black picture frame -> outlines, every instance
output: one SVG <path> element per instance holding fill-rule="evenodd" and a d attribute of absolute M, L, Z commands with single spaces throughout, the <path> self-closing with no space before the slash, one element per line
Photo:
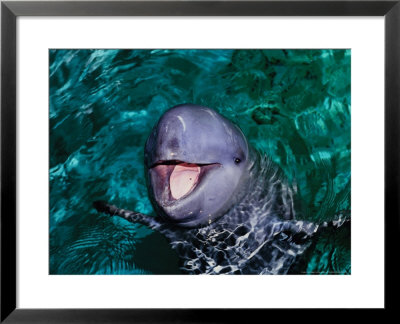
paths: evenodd
<path fill-rule="evenodd" d="M 258 318 L 265 318 L 268 309 L 249 310 L 239 309 L 232 310 L 224 309 L 57 309 L 16 309 L 16 185 L 16 42 L 17 38 L 16 19 L 20 16 L 384 16 L 385 22 L 385 184 L 385 311 L 396 308 L 395 293 L 399 282 L 394 263 L 398 256 L 396 241 L 399 237 L 399 197 L 399 157 L 400 153 L 399 138 L 400 116 L 399 112 L 400 94 L 400 0 L 390 1 L 276 1 L 271 0 L 251 1 L 184 1 L 15 1 L 1 1 L 1 8 L 1 297 L 1 322 L 10 323 L 83 323 L 173 322 L 177 323 L 218 322 L 232 322 L 237 320 L 239 314 Z"/>

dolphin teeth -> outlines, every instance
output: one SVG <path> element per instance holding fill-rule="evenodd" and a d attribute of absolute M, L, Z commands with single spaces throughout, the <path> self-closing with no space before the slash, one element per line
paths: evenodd
<path fill-rule="evenodd" d="M 170 176 L 170 189 L 172 198 L 176 199 L 176 200 L 181 198 L 190 192 L 196 185 L 198 181 L 201 169 L 197 164 L 182 163 L 175 166 Z"/>

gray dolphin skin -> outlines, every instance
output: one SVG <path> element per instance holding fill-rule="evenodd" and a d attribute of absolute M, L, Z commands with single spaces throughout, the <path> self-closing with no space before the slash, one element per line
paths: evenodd
<path fill-rule="evenodd" d="M 145 145 L 145 170 L 149 196 L 157 215 L 154 217 L 122 209 L 102 201 L 96 201 L 93 206 L 101 212 L 122 217 L 131 222 L 143 224 L 164 235 L 179 257 L 181 272 L 192 274 L 287 274 L 298 259 L 312 243 L 311 239 L 324 228 L 337 228 L 350 221 L 350 217 L 345 213 L 338 213 L 334 221 L 317 224 L 296 219 L 294 204 L 295 192 L 288 183 L 282 172 L 270 159 L 251 148 L 241 130 L 227 119 L 210 108 L 188 104 L 184 104 L 172 108 L 165 112 L 153 129 Z"/>
<path fill-rule="evenodd" d="M 249 182 L 251 170 L 255 163 L 255 155 L 249 147 L 245 137 L 239 128 L 217 113 L 209 108 L 191 105 L 181 105 L 171 109 L 164 114 L 153 130 L 147 141 L 145 148 L 145 163 L 150 197 L 158 214 L 170 221 L 184 227 L 195 227 L 207 224 L 220 217 L 240 199 L 246 191 Z"/>

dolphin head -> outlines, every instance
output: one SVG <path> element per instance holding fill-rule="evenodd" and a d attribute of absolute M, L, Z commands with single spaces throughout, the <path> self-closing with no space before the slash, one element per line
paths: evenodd
<path fill-rule="evenodd" d="M 183 227 L 195 227 L 209 224 L 221 216 L 235 204 L 244 193 L 250 170 L 253 164 L 252 157 L 252 152 L 241 130 L 227 119 L 210 108 L 195 105 L 183 104 L 172 108 L 165 112 L 153 129 L 145 145 L 145 164 L 149 196 L 158 214 L 167 220 Z"/>

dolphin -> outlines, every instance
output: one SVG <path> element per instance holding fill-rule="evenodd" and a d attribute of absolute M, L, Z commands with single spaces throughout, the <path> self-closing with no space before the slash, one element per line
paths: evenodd
<path fill-rule="evenodd" d="M 144 162 L 149 197 L 156 212 L 155 217 L 119 208 L 104 201 L 94 201 L 94 207 L 100 212 L 118 216 L 134 223 L 141 223 L 164 235 L 179 257 L 181 272 L 192 274 L 287 274 L 298 259 L 312 243 L 311 238 L 316 236 L 323 228 L 337 228 L 350 221 L 349 213 L 344 211 L 337 214 L 334 221 L 317 224 L 312 222 L 296 219 L 295 191 L 288 183 L 281 169 L 267 157 L 251 147 L 240 128 L 211 108 L 190 104 L 184 104 L 173 107 L 165 112 L 154 127 L 145 145 Z"/>

